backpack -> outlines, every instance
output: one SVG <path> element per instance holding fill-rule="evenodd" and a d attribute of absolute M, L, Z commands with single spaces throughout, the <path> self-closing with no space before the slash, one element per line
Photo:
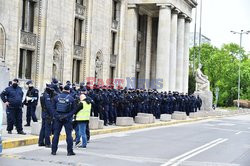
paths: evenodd
<path fill-rule="evenodd" d="M 71 108 L 71 103 L 69 97 L 68 99 L 69 95 L 65 96 L 67 97 L 61 97 L 59 94 L 58 101 L 56 104 L 56 111 L 60 113 L 66 113 L 70 112 Z"/>

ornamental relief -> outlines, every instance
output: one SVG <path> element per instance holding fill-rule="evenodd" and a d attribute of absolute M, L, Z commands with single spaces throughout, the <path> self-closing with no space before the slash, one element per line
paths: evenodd
<path fill-rule="evenodd" d="M 22 31 L 21 32 L 21 37 L 20 42 L 21 44 L 33 47 L 37 46 L 36 45 L 36 35 L 35 34 Z"/>

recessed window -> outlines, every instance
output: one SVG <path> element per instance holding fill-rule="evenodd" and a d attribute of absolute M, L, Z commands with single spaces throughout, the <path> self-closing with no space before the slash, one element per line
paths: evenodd
<path fill-rule="evenodd" d="M 84 4 L 84 0 L 76 0 L 76 3 L 82 5 Z"/>
<path fill-rule="evenodd" d="M 32 67 L 32 56 L 33 52 L 28 50 L 22 49 L 20 49 L 19 67 L 19 78 L 24 79 L 31 79 Z"/>
<path fill-rule="evenodd" d="M 23 4 L 22 19 L 22 30 L 28 32 L 33 32 L 34 22 L 34 10 L 35 2 L 34 2 L 30 0 L 23 0 Z"/>
<path fill-rule="evenodd" d="M 79 84 L 80 83 L 80 79 L 81 65 L 81 60 L 73 59 L 73 63 L 72 78 L 72 82 L 75 83 Z"/>
<path fill-rule="evenodd" d="M 75 20 L 74 38 L 74 41 L 75 45 L 81 46 L 82 42 L 82 32 L 83 20 L 81 20 L 77 18 Z"/>

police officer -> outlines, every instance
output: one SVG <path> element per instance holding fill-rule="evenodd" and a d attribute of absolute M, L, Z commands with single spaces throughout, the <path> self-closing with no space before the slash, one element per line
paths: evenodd
<path fill-rule="evenodd" d="M 58 84 L 59 86 L 58 81 L 56 78 L 52 78 L 51 87 L 52 85 L 54 90 L 58 95 L 60 92 L 60 90 Z"/>
<path fill-rule="evenodd" d="M 102 116 L 104 120 L 104 125 L 107 126 L 108 126 L 109 114 L 109 102 L 108 93 L 106 89 L 106 86 L 103 87 L 102 98 L 102 109 L 103 107 L 102 113 L 103 115 Z"/>
<path fill-rule="evenodd" d="M 58 147 L 59 138 L 62 127 L 64 126 L 66 134 L 67 150 L 68 153 L 67 154 L 68 156 L 75 155 L 74 151 L 73 153 L 73 149 L 72 126 L 72 118 L 75 111 L 75 103 L 74 99 L 70 94 L 70 86 L 68 85 L 67 84 L 64 88 L 63 92 L 55 97 L 54 102 L 55 102 L 54 107 L 55 111 L 54 116 L 54 134 L 52 142 L 52 150 L 51 154 L 53 155 L 57 155 L 56 154 Z"/>
<path fill-rule="evenodd" d="M 197 113 L 197 108 L 198 108 L 200 112 L 202 104 L 202 100 L 199 96 L 198 94 L 196 102 L 196 109 L 195 109 Z"/>
<path fill-rule="evenodd" d="M 13 127 L 15 124 L 18 134 L 20 134 L 25 135 L 24 131 L 23 133 L 22 122 L 22 103 L 23 93 L 22 89 L 18 86 L 18 79 L 14 79 L 11 86 L 7 87 L 1 94 L 1 98 L 5 105 L 7 109 L 6 111 L 7 115 L 7 128 L 8 134 L 12 134 Z"/>
<path fill-rule="evenodd" d="M 30 126 L 31 119 L 32 117 L 33 122 L 37 122 L 37 118 L 35 113 L 37 104 L 38 103 L 39 91 L 35 88 L 33 87 L 33 83 L 32 81 L 28 81 L 26 84 L 28 85 L 28 92 L 27 90 L 25 101 L 22 103 L 27 106 L 26 119 L 27 124 L 24 126 Z"/>
<path fill-rule="evenodd" d="M 40 101 L 42 109 L 42 126 L 40 131 L 38 145 L 41 146 L 51 147 L 50 137 L 52 130 L 52 125 L 54 110 L 53 100 L 56 95 L 56 93 L 55 93 L 52 85 L 48 84 L 47 83 L 44 93 L 42 93 L 40 97 Z"/>
<path fill-rule="evenodd" d="M 80 102 L 76 110 L 76 120 L 78 124 L 79 129 L 79 133 L 82 138 L 82 143 L 80 143 L 80 137 L 78 141 L 77 139 L 78 144 L 76 146 L 79 148 L 86 148 L 87 146 L 88 137 L 87 134 L 87 127 L 89 122 L 91 111 L 92 104 L 91 103 L 93 102 L 91 98 L 89 97 L 87 97 L 83 94 L 81 94 L 80 97 Z"/>

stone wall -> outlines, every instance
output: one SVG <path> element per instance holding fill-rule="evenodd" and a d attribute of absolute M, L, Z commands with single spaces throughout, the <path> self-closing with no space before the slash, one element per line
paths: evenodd
<path fill-rule="evenodd" d="M 47 83 L 51 81 L 52 74 L 54 47 L 56 42 L 60 43 L 62 47 L 61 52 L 63 59 L 63 77 L 62 81 L 72 80 L 72 72 L 74 52 L 74 31 L 75 9 L 76 7 L 75 0 L 36 0 L 34 24 L 34 33 L 37 41 L 34 50 L 34 57 L 32 67 L 32 80 L 35 80 L 36 85 L 41 92 Z M 121 4 L 119 24 L 117 31 L 117 61 L 114 76 L 116 78 L 136 77 L 136 58 L 138 34 L 137 35 L 138 13 L 140 12 L 140 5 L 144 4 L 144 8 L 141 12 L 146 15 L 150 16 L 151 20 L 148 24 L 152 30 L 145 31 L 149 36 L 145 45 L 146 51 L 141 57 L 147 57 L 141 68 L 141 77 L 156 79 L 157 58 L 158 10 L 157 3 L 170 3 L 186 14 L 186 16 L 190 16 L 192 8 L 190 4 L 194 0 L 151 0 L 147 1 L 143 0 L 122 0 Z M 112 18 L 112 0 L 87 0 L 87 11 L 86 34 L 83 40 L 86 41 L 85 46 L 82 69 L 80 74 L 81 82 L 83 78 L 95 76 L 96 57 L 97 53 L 101 54 L 103 63 L 103 67 L 101 76 L 105 81 L 110 75 L 110 69 Z M 6 32 L 6 64 L 10 69 L 10 78 L 18 77 L 19 57 L 19 51 L 21 46 L 20 41 L 22 14 L 22 0 L 0 0 L 0 21 Z M 152 12 L 150 6 L 146 11 L 145 4 L 152 4 Z M 152 28 L 150 25 L 152 20 Z"/>
<path fill-rule="evenodd" d="M 72 71 L 73 55 L 74 28 L 74 22 L 75 16 L 73 10 L 74 12 L 75 6 L 75 1 L 73 0 L 54 0 L 52 1 L 48 0 L 48 4 L 47 17 L 44 21 L 48 22 L 47 23 L 46 34 L 46 40 L 45 51 L 44 55 L 40 56 L 45 56 L 44 69 L 44 83 L 50 81 L 52 77 L 52 66 L 54 47 L 56 42 L 59 41 L 62 45 L 62 50 L 61 55 L 62 53 L 64 61 L 63 66 L 64 66 L 63 75 L 63 82 L 66 82 L 67 80 L 71 80 Z"/>
<path fill-rule="evenodd" d="M 111 32 L 112 12 L 111 5 L 112 1 L 108 0 L 93 0 L 92 9 L 92 19 L 88 21 L 90 21 L 92 25 L 92 28 L 88 35 L 91 35 L 91 39 L 90 44 L 91 44 L 90 53 L 90 62 L 89 60 L 90 66 L 90 72 L 86 75 L 90 77 L 95 77 L 95 62 L 96 56 L 98 52 L 102 54 L 103 66 L 103 71 L 102 75 L 103 79 L 107 79 L 109 77 L 110 57 L 110 53 L 111 47 L 110 49 L 111 41 Z"/>
<path fill-rule="evenodd" d="M 19 53 L 19 45 L 20 27 L 19 25 L 21 24 L 20 20 L 21 16 L 20 11 L 20 0 L 0 0 L 0 24 L 2 24 L 6 34 L 6 53 L 5 57 L 6 65 L 10 70 L 10 77 L 12 78 L 17 76 L 18 57 Z"/>

